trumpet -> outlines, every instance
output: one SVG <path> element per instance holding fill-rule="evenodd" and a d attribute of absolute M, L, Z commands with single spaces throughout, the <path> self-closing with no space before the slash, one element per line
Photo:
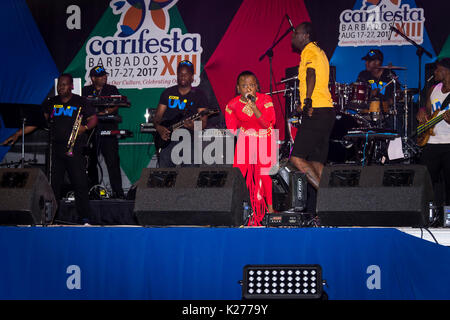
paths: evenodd
<path fill-rule="evenodd" d="M 82 107 L 79 107 L 79 109 L 69 138 L 67 144 L 68 152 L 67 150 L 66 155 L 72 157 L 73 155 L 73 151 L 76 140 L 81 123 L 83 115 L 82 116 L 81 111 Z"/>

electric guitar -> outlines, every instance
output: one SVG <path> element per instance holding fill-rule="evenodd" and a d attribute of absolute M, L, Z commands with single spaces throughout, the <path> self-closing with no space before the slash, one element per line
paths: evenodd
<path fill-rule="evenodd" d="M 160 125 L 167 127 L 171 133 L 177 129 L 181 128 L 184 124 L 185 121 L 194 121 L 199 119 L 204 116 L 210 116 L 219 113 L 219 110 L 204 110 L 186 118 L 180 120 L 180 117 L 176 117 L 175 119 L 162 121 Z M 157 150 L 163 149 L 168 146 L 171 141 L 171 137 L 167 140 L 163 140 L 159 133 L 156 131 L 154 139 L 155 146 Z"/>
<path fill-rule="evenodd" d="M 432 115 L 431 119 L 424 123 L 418 126 L 416 131 L 417 139 L 417 145 L 421 147 L 425 145 L 428 141 L 430 137 L 435 135 L 433 131 L 434 126 L 443 120 L 444 114 L 448 114 L 450 111 L 450 109 L 439 115 L 438 115 L 441 110 L 440 109 L 435 111 Z"/>

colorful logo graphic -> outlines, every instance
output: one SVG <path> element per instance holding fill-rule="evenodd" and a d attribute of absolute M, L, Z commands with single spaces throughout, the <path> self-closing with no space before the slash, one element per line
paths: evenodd
<path fill-rule="evenodd" d="M 170 19 L 169 10 L 176 4 L 178 0 L 111 0 L 110 6 L 114 15 L 120 15 L 120 19 L 117 25 L 117 30 L 113 36 L 107 37 L 94 36 L 87 41 L 86 48 L 86 71 L 96 66 L 102 66 L 109 75 L 108 82 L 120 88 L 164 88 L 177 84 L 176 75 L 177 64 L 183 60 L 191 60 L 194 66 L 194 74 L 199 76 L 202 49 L 201 44 L 201 38 L 199 34 L 182 33 L 181 29 L 170 27 Z M 200 81 L 199 77 L 195 75 L 193 85 L 198 85 Z M 86 73 L 85 80 L 89 83 L 89 74 Z"/>
<path fill-rule="evenodd" d="M 67 106 L 66 108 L 62 105 L 54 105 L 54 107 L 53 116 L 57 117 L 62 116 L 72 117 L 73 116 L 73 112 L 77 110 L 77 107 L 73 106 Z"/>
<path fill-rule="evenodd" d="M 409 4 L 401 4 L 401 0 L 363 0 L 359 10 L 345 10 L 341 13 L 340 18 L 339 46 L 371 46 L 394 45 L 412 45 L 395 31 L 391 31 L 393 26 L 405 35 L 419 44 L 423 43 L 424 24 L 425 20 L 423 8 L 411 8 Z"/>
<path fill-rule="evenodd" d="M 121 14 L 121 18 L 119 23 L 117 36 L 122 37 L 127 37 L 132 35 L 139 30 L 139 28 L 145 23 L 146 27 L 153 26 L 151 29 L 157 28 L 166 32 L 167 32 L 170 23 L 169 22 L 168 10 L 178 1 L 176 0 L 125 0 L 120 0 L 116 1 L 112 1 L 110 5 L 116 15 Z"/>

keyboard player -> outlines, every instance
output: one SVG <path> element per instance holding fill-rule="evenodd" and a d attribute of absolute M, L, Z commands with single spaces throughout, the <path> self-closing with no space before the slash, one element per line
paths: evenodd
<path fill-rule="evenodd" d="M 94 103 L 97 107 L 97 115 L 99 119 L 96 131 L 92 136 L 92 146 L 89 157 L 88 174 L 91 186 L 99 184 L 98 169 L 98 157 L 101 153 L 104 159 L 108 172 L 109 179 L 112 191 L 112 198 L 124 199 L 124 194 L 122 187 L 122 181 L 120 164 L 118 140 L 116 136 L 103 136 L 98 133 L 107 130 L 118 130 L 118 119 L 120 118 L 118 114 L 118 106 L 114 105 L 101 105 L 101 103 Z M 96 66 L 90 70 L 91 85 L 85 86 L 82 91 L 82 95 L 89 98 L 97 98 L 108 96 L 115 96 L 120 94 L 116 86 L 107 84 L 107 78 L 108 74 L 102 66 Z"/>

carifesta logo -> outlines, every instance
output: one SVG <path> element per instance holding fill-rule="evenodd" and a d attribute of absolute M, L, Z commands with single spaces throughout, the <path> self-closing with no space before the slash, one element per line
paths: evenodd
<path fill-rule="evenodd" d="M 416 42 L 420 44 L 423 42 L 424 25 L 425 19 L 423 8 L 411 8 L 409 4 L 401 4 L 401 0 L 363 0 L 360 10 L 344 10 L 340 15 L 340 27 L 339 46 L 400 45 L 407 45 L 411 44 L 396 33 L 391 31 L 389 27 L 394 26 Z"/>
<path fill-rule="evenodd" d="M 201 44 L 201 38 L 199 34 L 182 33 L 181 29 L 177 28 L 170 29 L 170 19 L 169 10 L 176 4 L 177 0 L 114 0 L 110 2 L 113 15 L 121 15 L 114 36 L 108 37 L 102 37 L 96 36 L 89 39 L 86 45 L 86 71 L 85 80 L 89 82 L 89 70 L 98 65 L 103 66 L 109 74 L 108 82 L 120 88 L 139 88 L 166 87 L 176 84 L 176 68 L 179 62 L 185 59 L 192 61 L 194 65 L 195 74 L 199 75 L 202 49 Z M 194 81 L 194 85 L 198 85 L 200 81 L 198 75 Z"/>

